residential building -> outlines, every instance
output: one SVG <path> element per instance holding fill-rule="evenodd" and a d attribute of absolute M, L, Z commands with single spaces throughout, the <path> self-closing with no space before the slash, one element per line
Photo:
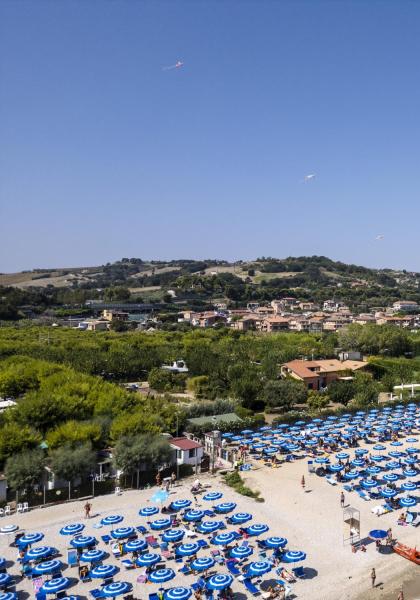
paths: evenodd
<path fill-rule="evenodd" d="M 129 317 L 129 313 L 128 312 L 106 309 L 105 308 L 102 312 L 102 319 L 104 319 L 111 322 L 111 321 L 115 320 L 124 321 L 128 321 Z"/>
<path fill-rule="evenodd" d="M 393 308 L 395 312 L 415 312 L 419 310 L 419 306 L 417 302 L 411 301 L 403 301 L 401 300 L 393 303 Z"/>
<path fill-rule="evenodd" d="M 284 364 L 281 367 L 281 373 L 283 377 L 291 377 L 298 380 L 303 381 L 307 389 L 319 390 L 328 387 L 329 384 L 346 376 L 349 372 L 353 373 L 366 367 L 368 363 L 363 361 L 346 360 L 342 361 L 335 359 L 326 359 L 324 360 L 314 360 L 310 361 L 300 360 L 294 360 Z"/>
<path fill-rule="evenodd" d="M 267 333 L 288 330 L 289 328 L 289 319 L 284 317 L 278 316 L 270 316 L 263 319 L 260 324 L 259 330 Z"/>

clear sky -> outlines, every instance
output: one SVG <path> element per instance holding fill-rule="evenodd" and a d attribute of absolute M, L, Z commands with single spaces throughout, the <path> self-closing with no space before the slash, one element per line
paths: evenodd
<path fill-rule="evenodd" d="M 1 0 L 0 5 L 0 270 L 4 272 L 39 267 L 92 265 L 127 257 L 156 258 L 244 258 L 318 254 L 369 266 L 388 266 L 420 270 L 419 202 L 420 90 L 420 1 L 235 0 L 110 1 L 106 0 Z M 162 70 L 180 60 L 185 63 L 180 69 Z M 304 184 L 303 177 L 313 172 L 317 177 Z"/>

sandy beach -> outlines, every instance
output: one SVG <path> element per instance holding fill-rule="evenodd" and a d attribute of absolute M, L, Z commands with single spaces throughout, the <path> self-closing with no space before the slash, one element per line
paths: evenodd
<path fill-rule="evenodd" d="M 416 600 L 420 599 L 419 567 L 394 553 L 382 555 L 376 551 L 374 542 L 366 541 L 367 551 L 352 553 L 350 545 L 343 545 L 343 513 L 340 503 L 340 486 L 331 486 L 322 478 L 308 473 L 306 458 L 274 468 L 259 465 L 245 475 L 245 481 L 252 488 L 260 491 L 265 501 L 261 503 L 237 494 L 223 483 L 220 475 L 203 475 L 199 480 L 224 493 L 223 501 L 237 502 L 236 510 L 250 512 L 254 523 L 266 523 L 270 528 L 269 534 L 287 537 L 289 550 L 302 550 L 307 553 L 305 578 L 293 584 L 293 596 L 304 600 L 393 600 L 404 582 L 405 600 Z M 123 525 L 140 525 L 146 523 L 146 519 L 138 515 L 139 508 L 149 505 L 154 490 L 125 491 L 119 496 L 113 495 L 98 497 L 93 500 L 92 519 L 83 520 L 83 502 L 73 502 L 40 509 L 2 519 L 1 525 L 15 523 L 28 532 L 41 531 L 46 535 L 42 543 L 59 548 L 63 562 L 67 562 L 68 538 L 59 535 L 59 530 L 63 525 L 74 522 L 83 522 L 86 526 L 84 533 L 94 535 L 100 540 L 100 536 L 108 532 L 107 528 L 94 528 L 105 515 L 118 513 L 124 516 Z M 419 543 L 420 530 L 410 526 L 397 526 L 398 511 L 378 517 L 370 512 L 375 501 L 366 502 L 354 493 L 346 494 L 345 503 L 361 511 L 361 539 L 365 538 L 371 529 L 392 527 L 395 539 L 412 546 Z M 0 538 L 1 554 L 14 563 L 8 570 L 17 578 L 17 590 L 23 590 L 33 597 L 33 583 L 27 579 L 20 581 L 16 548 L 9 547 L 7 535 Z M 126 571 L 122 567 L 115 579 L 129 581 L 134 584 L 133 596 L 143 599 L 156 590 L 156 585 L 135 583 L 141 569 Z M 88 583 L 76 582 L 77 570 L 66 567 L 62 574 L 74 579 L 70 592 L 87 598 L 90 589 L 98 586 L 98 580 Z M 193 479 L 187 479 L 171 490 L 170 500 L 191 498 L 190 487 Z M 189 586 L 197 578 L 178 574 L 166 587 Z M 235 580 L 233 586 L 235 598 L 242 599 L 248 596 L 242 583 Z M 377 571 L 376 589 L 371 590 L 370 573 L 373 566 Z M 263 578 L 267 586 L 274 576 L 274 570 Z M 120 565 L 119 559 L 112 556 L 104 562 Z M 302 490 L 300 483 L 302 475 L 306 475 L 306 489 Z M 209 504 L 198 498 L 198 504 L 210 509 Z M 180 566 L 171 561 L 167 565 L 176 569 Z M 211 550 L 203 550 L 200 556 L 207 556 Z M 225 567 L 216 567 L 221 572 L 226 572 Z M 251 558 L 257 560 L 258 549 Z M 98 547 L 108 549 L 101 541 Z"/>

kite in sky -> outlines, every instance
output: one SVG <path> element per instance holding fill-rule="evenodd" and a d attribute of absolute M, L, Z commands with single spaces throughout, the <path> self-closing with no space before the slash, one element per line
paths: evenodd
<path fill-rule="evenodd" d="M 308 182 L 315 178 L 316 175 L 314 174 L 307 174 L 309 175 L 305 175 L 304 180 L 304 182 Z"/>
<path fill-rule="evenodd" d="M 162 68 L 162 70 L 166 71 L 169 70 L 177 69 L 181 68 L 184 64 L 182 61 L 178 61 L 173 65 L 167 66 Z"/>

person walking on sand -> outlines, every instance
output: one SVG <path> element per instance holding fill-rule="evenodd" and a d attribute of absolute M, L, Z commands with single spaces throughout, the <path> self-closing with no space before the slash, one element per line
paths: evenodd
<path fill-rule="evenodd" d="M 85 516 L 86 519 L 88 519 L 90 518 L 90 514 L 92 506 L 92 505 L 87 501 L 84 506 Z"/>
<path fill-rule="evenodd" d="M 397 598 L 397 600 L 404 600 L 404 594 L 402 589 L 401 589 Z"/>
<path fill-rule="evenodd" d="M 304 476 L 302 476 L 301 483 L 301 485 L 304 492 L 305 489 L 305 480 Z"/>
<path fill-rule="evenodd" d="M 376 577 L 376 573 L 375 568 L 372 568 L 371 573 L 372 588 L 376 587 L 375 586 Z"/>
<path fill-rule="evenodd" d="M 345 496 L 343 492 L 344 491 L 341 491 L 340 498 L 340 502 L 341 508 L 344 508 L 345 500 Z"/>

